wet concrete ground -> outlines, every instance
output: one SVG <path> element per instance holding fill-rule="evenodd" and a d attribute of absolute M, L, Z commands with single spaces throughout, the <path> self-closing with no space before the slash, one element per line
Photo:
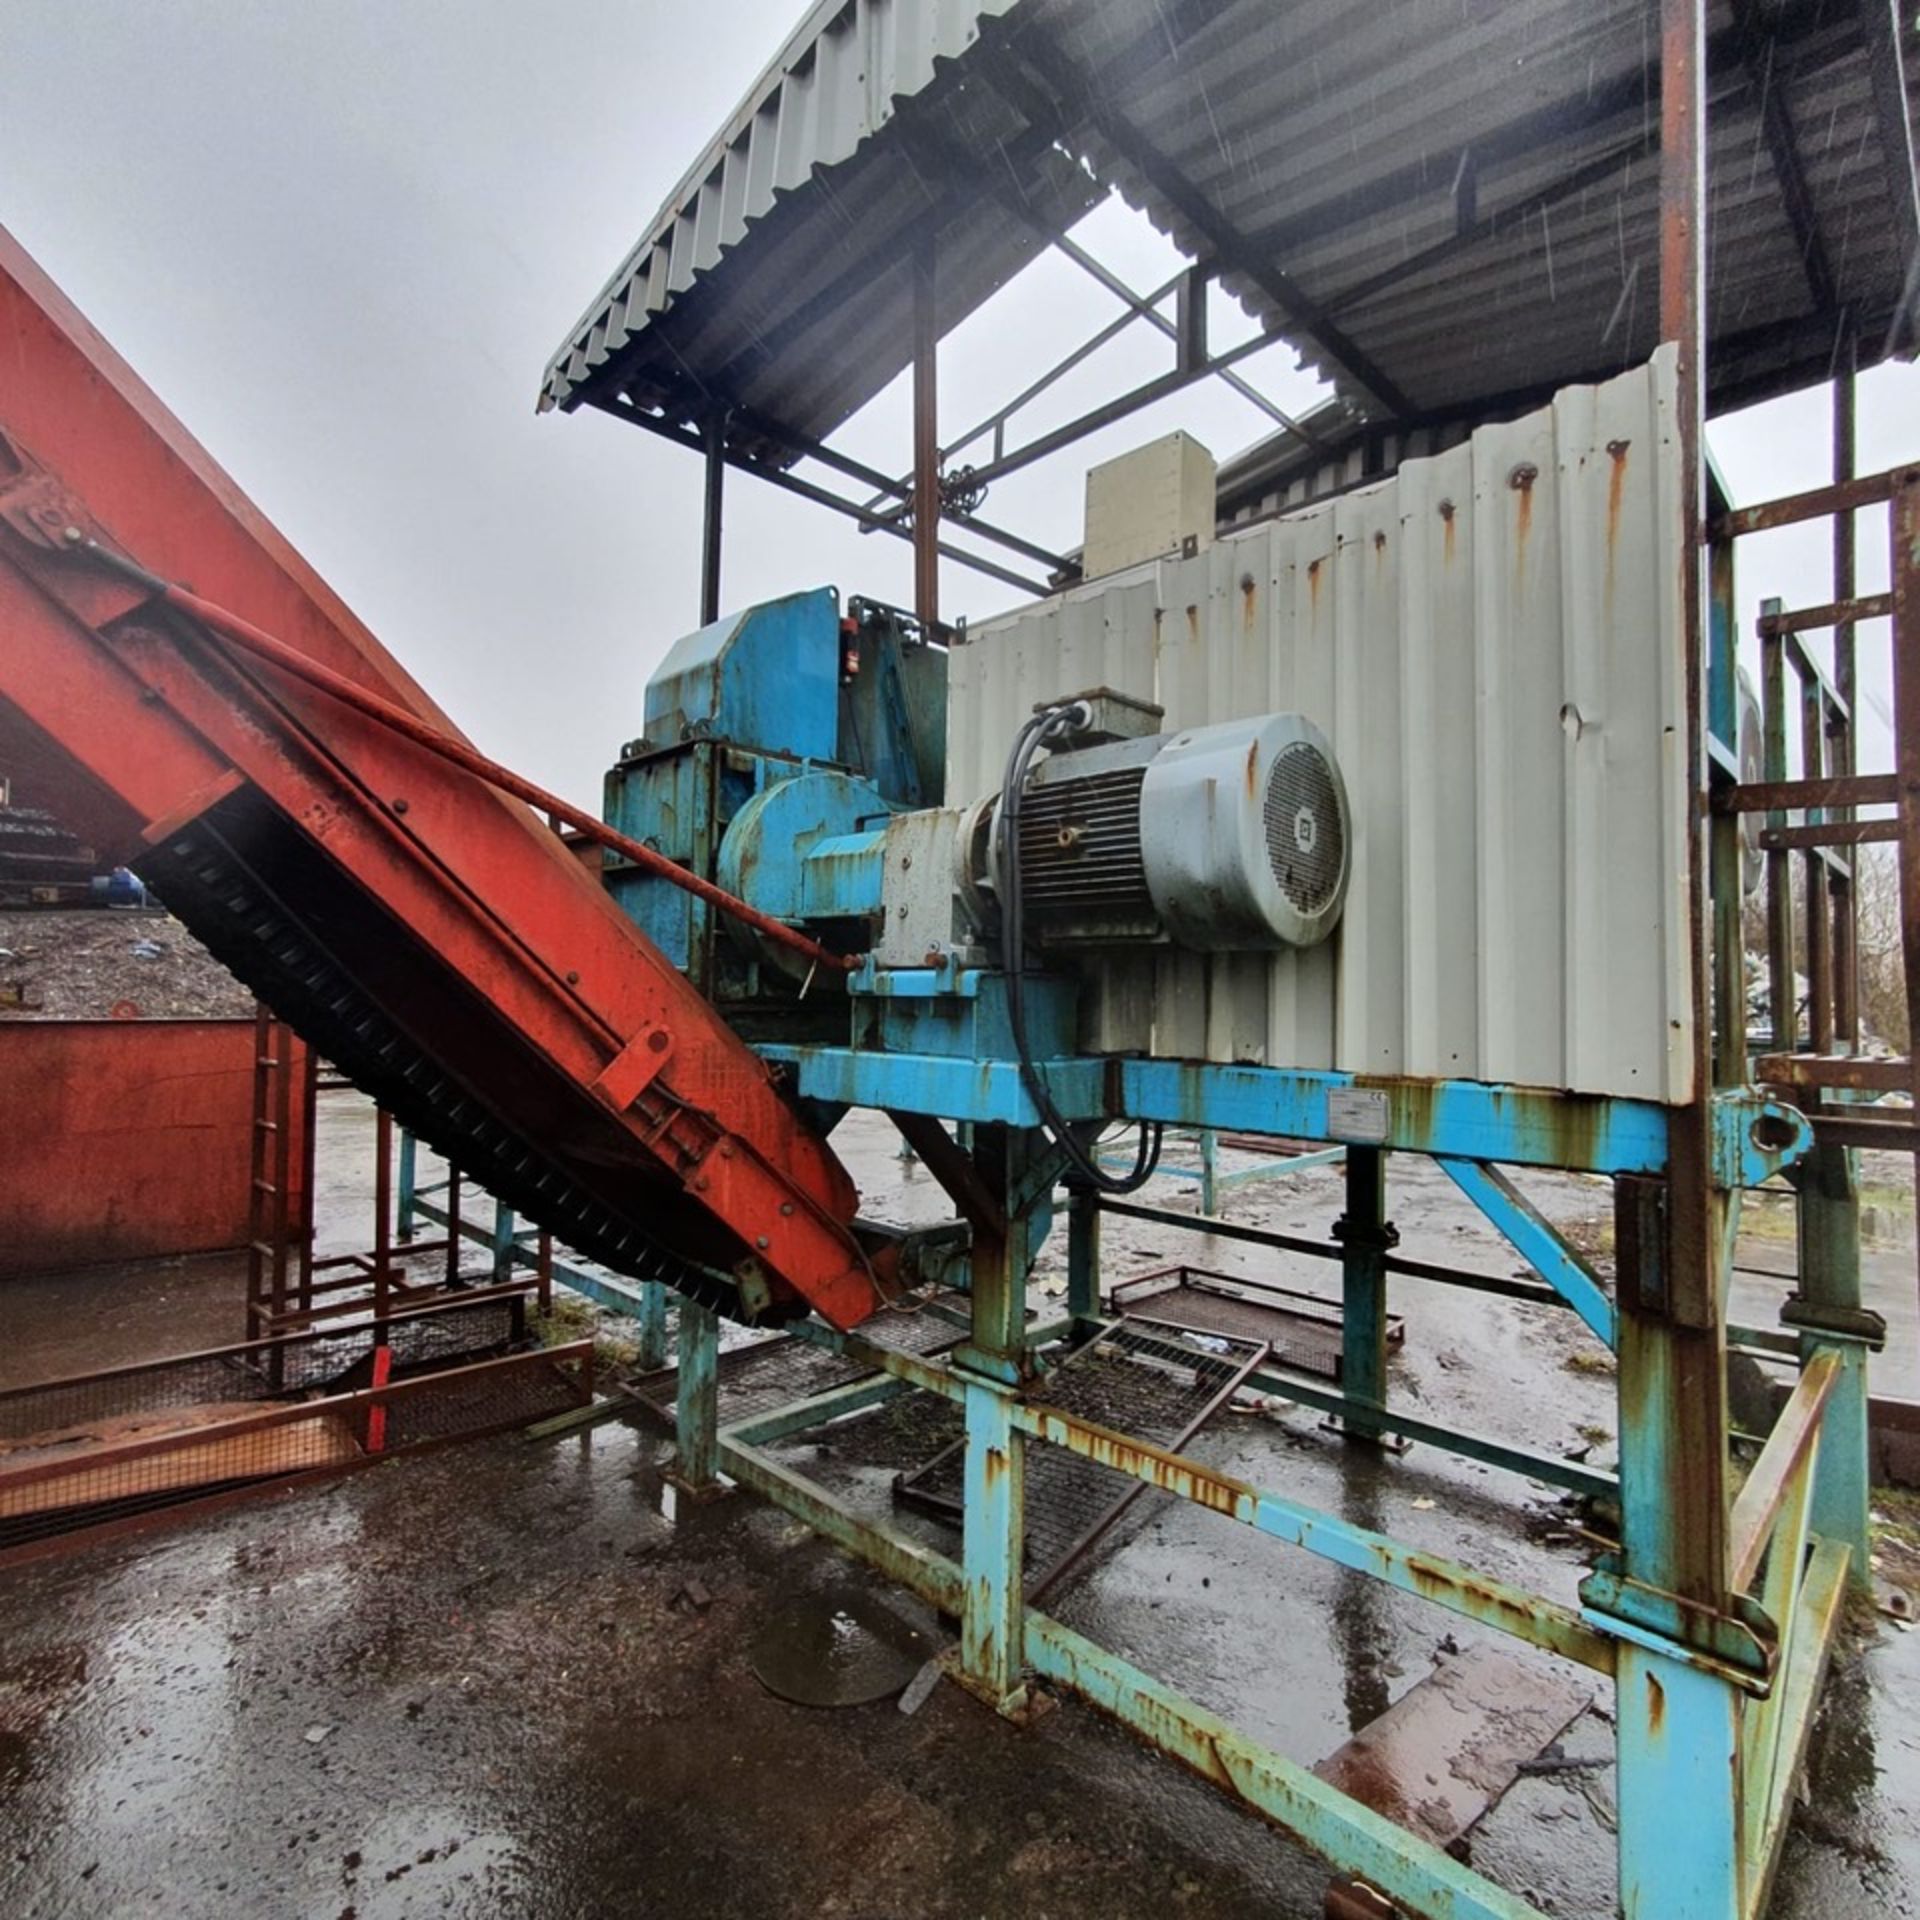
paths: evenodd
<path fill-rule="evenodd" d="M 1306 1916 L 1318 1913 L 1322 1868 L 1074 1702 L 1020 1734 L 947 1686 L 910 1720 L 886 1703 L 830 1712 L 778 1701 L 752 1676 L 750 1653 L 809 1597 L 859 1587 L 927 1635 L 936 1625 L 779 1514 L 742 1495 L 669 1519 L 656 1435 L 615 1423 L 562 1441 L 488 1440 L 0 1576 L 0 1916 L 287 1916 L 292 1920 L 573 1915 L 842 1916 Z M 1477 1637 L 1463 1622 L 1195 1510 L 1161 1502 L 1054 1610 L 1290 1756 L 1318 1759 L 1425 1676 L 1436 1652 Z M 1920 1907 L 1920 1646 L 1886 1621 L 1867 1619 L 1836 1676 L 1774 1910 L 1780 1916 L 1907 1914 Z M 1349 1450 L 1300 1409 L 1228 1416 L 1193 1449 L 1244 1476 L 1566 1599 L 1582 1565 L 1546 1490 L 1420 1448 L 1398 1461 Z M 1567 1315 L 1396 1281 L 1409 1332 L 1393 1389 L 1427 1413 L 1538 1448 L 1611 1450 L 1612 1381 L 1566 1362 L 1590 1348 Z M 1612 1912 L 1611 1769 L 1522 1779 L 1475 1836 L 1474 1862 L 1568 1920 Z M 155 1292 L 190 1301 L 191 1344 L 237 1334 L 238 1270 L 195 1266 L 8 1291 L 0 1369 L 164 1328 Z M 1395 1169 L 1395 1211 L 1408 1252 L 1506 1272 L 1516 1265 L 1439 1178 L 1415 1162 Z M 1109 1223 L 1110 1277 L 1175 1258 L 1328 1291 L 1330 1270 L 1156 1227 Z M 322 1173 L 325 1245 L 365 1244 L 368 1126 L 349 1102 L 331 1105 Z M 883 1129 L 858 1127 L 844 1143 L 876 1210 L 920 1216 L 940 1210 L 924 1172 L 899 1165 Z M 1338 1205 L 1338 1175 L 1321 1172 L 1235 1194 L 1233 1216 L 1286 1229 L 1322 1227 Z M 797 1441 L 790 1458 L 881 1511 L 890 1474 L 860 1447 Z M 1561 1745 L 1574 1759 L 1611 1751 L 1605 1688 Z M 1564 1217 L 1594 1210 L 1601 1191 L 1568 1181 L 1534 1189 Z M 1058 1246 L 1037 1275 L 1040 1300 L 1063 1279 Z"/>

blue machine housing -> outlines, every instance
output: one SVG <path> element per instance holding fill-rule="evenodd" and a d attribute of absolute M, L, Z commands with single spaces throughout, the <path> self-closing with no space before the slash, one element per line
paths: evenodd
<path fill-rule="evenodd" d="M 604 781 L 603 815 L 610 824 L 704 877 L 741 889 L 743 876 L 721 874 L 722 847 L 731 826 L 750 812 L 771 830 L 755 836 L 757 859 L 797 864 L 818 840 L 851 832 L 900 808 L 937 804 L 943 791 L 947 653 L 902 612 L 856 597 L 843 612 L 838 590 L 824 586 L 751 608 L 684 636 L 671 647 L 645 690 L 645 735 L 627 745 Z M 605 883 L 621 907 L 743 1032 L 844 1038 L 845 1004 L 825 990 L 800 998 L 802 984 L 777 950 L 763 950 L 738 927 L 686 892 L 608 854 Z M 864 925 L 835 929 L 855 949 L 865 945 Z M 804 781 L 772 811 L 766 811 L 774 791 Z"/>

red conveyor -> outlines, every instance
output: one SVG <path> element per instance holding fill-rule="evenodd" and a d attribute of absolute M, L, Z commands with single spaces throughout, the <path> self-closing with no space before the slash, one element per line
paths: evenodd
<path fill-rule="evenodd" d="M 374 718 L 222 640 L 141 584 L 88 561 L 75 542 L 90 540 L 194 591 L 443 733 L 458 731 L 2 230 L 0 234 L 0 767 L 99 847 L 134 866 L 202 942 L 359 1085 L 506 1203 L 618 1272 L 666 1282 L 731 1314 L 780 1318 L 810 1307 L 845 1328 L 879 1305 L 878 1281 L 853 1227 L 857 1195 L 842 1164 L 754 1055 L 529 808 Z"/>

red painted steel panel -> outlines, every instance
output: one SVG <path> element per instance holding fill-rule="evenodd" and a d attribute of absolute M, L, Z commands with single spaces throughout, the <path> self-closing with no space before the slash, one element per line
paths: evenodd
<path fill-rule="evenodd" d="M 5 1142 L 0 1144 L 0 1279 L 101 1263 L 236 1248 L 248 1239 L 254 1031 L 251 1019 L 211 1021 L 0 1021 L 0 1112 L 6 1113 Z M 292 1153 L 298 1169 L 302 1145 L 296 1136 Z"/>

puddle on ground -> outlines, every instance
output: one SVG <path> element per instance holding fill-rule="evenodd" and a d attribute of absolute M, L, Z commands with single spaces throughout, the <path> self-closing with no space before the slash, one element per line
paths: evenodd
<path fill-rule="evenodd" d="M 749 1652 L 749 1665 L 760 1682 L 777 1697 L 808 1707 L 843 1707 L 864 1705 L 899 1693 L 936 1649 L 929 1635 L 904 1620 L 873 1593 L 843 1583 L 820 1593 L 794 1597 L 756 1637 Z"/>

